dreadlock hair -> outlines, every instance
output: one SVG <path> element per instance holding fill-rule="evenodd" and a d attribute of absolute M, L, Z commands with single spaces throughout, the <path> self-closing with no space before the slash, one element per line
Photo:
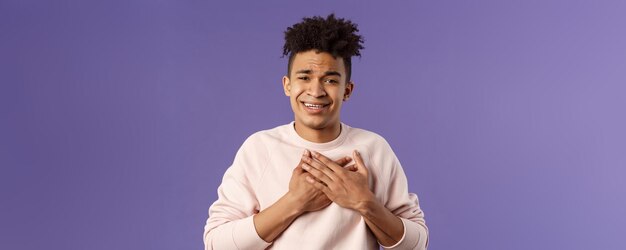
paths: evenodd
<path fill-rule="evenodd" d="M 330 53 L 334 58 L 338 56 L 342 58 L 346 69 L 346 78 L 349 82 L 351 74 L 351 56 L 361 56 L 360 49 L 365 48 L 362 46 L 363 40 L 361 35 L 357 34 L 358 30 L 357 25 L 348 20 L 340 18 L 335 18 L 334 14 L 330 14 L 325 19 L 320 16 L 306 17 L 299 23 L 297 23 L 290 27 L 284 32 L 285 36 L 285 43 L 283 49 L 283 56 L 289 56 L 288 69 L 288 76 L 290 76 L 292 63 L 294 58 L 297 53 L 313 50 Z"/>

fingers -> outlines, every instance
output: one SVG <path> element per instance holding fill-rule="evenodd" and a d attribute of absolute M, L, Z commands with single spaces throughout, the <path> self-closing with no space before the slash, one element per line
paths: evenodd
<path fill-rule="evenodd" d="M 322 170 L 320 170 L 321 167 L 317 164 L 310 164 L 304 161 L 301 165 L 303 169 L 309 173 L 314 177 L 319 180 L 323 182 L 327 185 L 333 181 L 333 178 L 329 177 L 329 173 L 326 173 Z M 315 167 L 311 166 L 313 165 L 318 165 Z M 313 163 L 316 161 L 312 161 Z M 327 170 L 325 171 L 329 171 L 331 170 Z"/>
<path fill-rule="evenodd" d="M 333 171 L 336 172 L 340 172 L 343 170 L 341 166 L 337 164 L 325 156 L 317 152 L 312 152 L 312 156 L 313 155 L 315 159 L 319 160 L 320 162 L 324 164 Z"/>
<path fill-rule="evenodd" d="M 328 192 L 330 191 L 328 187 L 325 185 L 308 176 L 306 178 L 307 182 L 308 182 L 313 185 L 316 189 L 320 190 L 326 194 L 328 196 L 329 193 Z"/>
<path fill-rule="evenodd" d="M 302 161 L 300 164 L 293 169 L 293 174 L 296 175 L 301 173 L 305 171 L 301 168 Z"/>
<path fill-rule="evenodd" d="M 353 158 L 349 156 L 345 156 L 345 157 L 340 158 L 335 161 L 336 164 L 342 167 L 344 167 L 353 160 Z M 300 163 L 304 162 L 302 160 L 302 159 L 306 157 L 313 157 L 308 149 L 305 149 L 303 152 L 302 156 Z M 298 165 L 300 165 L 299 163 Z"/>
<path fill-rule="evenodd" d="M 303 156 L 306 156 L 311 157 L 311 154 L 309 150 L 305 149 L 303 153 Z"/>
<path fill-rule="evenodd" d="M 302 165 L 303 161 L 304 163 L 303 158 L 308 157 L 310 157 L 310 152 L 307 150 L 306 149 L 303 153 L 300 161 L 294 170 L 294 173 L 298 171 L 298 169 L 301 171 L 303 170 L 300 168 L 299 167 Z"/>
<path fill-rule="evenodd" d="M 346 170 L 354 172 L 358 170 L 359 169 L 355 166 L 357 165 L 352 164 L 354 165 L 350 165 L 343 168 L 346 169 Z"/>
<path fill-rule="evenodd" d="M 339 165 L 340 166 L 345 167 L 348 163 L 352 161 L 352 158 L 347 156 L 342 158 L 341 158 L 335 161 L 335 163 Z"/>

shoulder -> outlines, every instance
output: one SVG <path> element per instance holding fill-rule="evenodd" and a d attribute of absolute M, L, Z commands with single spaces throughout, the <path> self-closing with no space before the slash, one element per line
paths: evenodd
<path fill-rule="evenodd" d="M 285 124 L 272 128 L 258 131 L 252 134 L 246 138 L 242 145 L 242 149 L 256 148 L 258 149 L 259 147 L 270 148 L 277 143 L 283 140 L 284 135 L 286 130 L 289 128 L 289 124 Z"/>
<path fill-rule="evenodd" d="M 356 144 L 366 145 L 371 148 L 377 149 L 392 150 L 389 144 L 385 138 L 379 134 L 371 131 L 359 128 L 349 127 L 349 132 L 348 136 L 351 141 Z"/>
<path fill-rule="evenodd" d="M 270 153 L 280 140 L 280 130 L 284 129 L 284 125 L 270 129 L 262 130 L 254 133 L 247 137 L 237 152 L 234 159 L 232 171 L 240 171 L 240 173 L 249 176 L 261 176 L 270 159 Z"/>

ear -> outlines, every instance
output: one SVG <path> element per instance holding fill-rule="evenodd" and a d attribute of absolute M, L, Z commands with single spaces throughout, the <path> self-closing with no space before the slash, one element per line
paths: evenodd
<path fill-rule="evenodd" d="M 347 101 L 352 94 L 354 88 L 354 84 L 352 81 L 348 81 L 345 86 L 344 93 L 343 101 Z"/>
<path fill-rule="evenodd" d="M 283 76 L 282 80 L 284 92 L 286 96 L 290 96 L 291 85 L 289 77 L 285 76 Z"/>

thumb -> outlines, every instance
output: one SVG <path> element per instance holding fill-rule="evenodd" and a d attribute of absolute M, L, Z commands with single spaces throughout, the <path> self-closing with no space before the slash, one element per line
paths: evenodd
<path fill-rule="evenodd" d="M 356 150 L 354 150 L 353 154 L 353 158 L 355 159 L 357 170 L 357 172 L 362 173 L 367 175 L 368 173 L 367 167 L 365 165 L 362 158 L 360 153 Z"/>

